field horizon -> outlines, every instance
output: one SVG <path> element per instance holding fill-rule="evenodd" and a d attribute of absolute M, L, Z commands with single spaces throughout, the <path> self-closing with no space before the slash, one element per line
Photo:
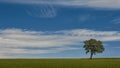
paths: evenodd
<path fill-rule="evenodd" d="M 91 59 L 89 58 L 0 58 L 0 60 L 5 59 Z M 120 58 L 110 57 L 112 58 L 91 58 L 94 59 L 120 59 Z"/>
<path fill-rule="evenodd" d="M 58 58 L 60 59 L 52 58 L 46 58 L 42 59 L 44 58 L 40 59 L 40 58 L 38 59 L 0 59 L 0 68 L 120 68 L 120 63 L 119 65 L 120 61 L 120 58 L 94 58 L 91 60 L 88 58 L 78 58 L 80 59 L 76 58 L 73 59 L 67 58 L 68 59 L 64 58 Z"/>

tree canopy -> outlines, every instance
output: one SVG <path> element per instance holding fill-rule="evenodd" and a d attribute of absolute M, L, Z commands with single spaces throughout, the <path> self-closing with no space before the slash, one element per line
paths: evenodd
<path fill-rule="evenodd" d="M 97 53 L 102 53 L 105 49 L 102 43 L 102 41 L 94 39 L 92 39 L 84 41 L 84 46 L 83 47 L 86 51 L 86 53 L 90 53 L 90 59 L 92 59 L 93 55 L 95 55 Z"/>

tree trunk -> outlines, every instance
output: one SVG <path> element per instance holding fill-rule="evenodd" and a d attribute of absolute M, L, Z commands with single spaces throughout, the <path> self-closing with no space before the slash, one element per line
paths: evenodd
<path fill-rule="evenodd" d="M 93 52 L 91 52 L 90 57 L 91 60 L 93 56 Z"/>

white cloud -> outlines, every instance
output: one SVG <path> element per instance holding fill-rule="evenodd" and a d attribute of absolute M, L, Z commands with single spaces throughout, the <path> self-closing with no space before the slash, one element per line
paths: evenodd
<path fill-rule="evenodd" d="M 90 7 L 94 7 L 107 8 L 120 8 L 120 0 L 1 0 L 0 2 L 4 2 L 15 3 L 30 4 L 54 4 L 58 5 L 71 6 L 81 6 Z"/>
<path fill-rule="evenodd" d="M 53 31 L 33 31 L 17 29 L 7 29 L 3 30 L 0 30 L 0 57 L 8 57 L 12 56 L 10 57 L 16 57 L 13 55 L 17 55 L 20 56 L 18 55 L 31 54 L 41 54 L 50 53 L 54 53 L 66 50 L 72 50 L 81 49 L 79 48 L 74 47 L 74 46 L 78 45 L 82 45 L 80 44 L 85 40 L 92 38 L 93 38 L 104 41 L 120 41 L 120 32 L 116 31 L 98 31 L 82 29 L 69 30 Z M 34 49 L 35 48 L 41 48 L 39 49 Z M 51 49 L 46 49 L 48 48 L 53 48 Z M 72 47 L 71 46 L 71 45 L 75 45 Z M 29 48 L 33 48 L 33 49 L 29 49 Z"/>
<path fill-rule="evenodd" d="M 75 50 L 80 48 L 65 47 L 63 49 L 62 47 L 50 49 L 39 50 L 37 49 L 38 50 L 33 49 L 29 49 L 19 48 L 15 48 L 11 47 L 7 48 L 3 47 L 4 48 L 0 48 L 0 58 L 20 58 L 24 57 L 22 58 L 28 57 L 29 59 L 29 56 L 25 56 L 25 55 L 29 55 L 42 54 L 51 53 L 55 53 L 66 50 Z"/>

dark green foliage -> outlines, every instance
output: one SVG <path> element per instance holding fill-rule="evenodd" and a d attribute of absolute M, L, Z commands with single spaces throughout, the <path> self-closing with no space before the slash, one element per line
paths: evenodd
<path fill-rule="evenodd" d="M 1 59 L 0 62 L 0 68 L 120 68 L 120 59 L 95 59 L 91 60 L 87 59 Z"/>
<path fill-rule="evenodd" d="M 102 53 L 103 52 L 105 48 L 103 46 L 102 42 L 98 40 L 94 39 L 92 39 L 84 41 L 84 45 L 83 48 L 85 48 L 87 54 L 88 53 L 90 52 L 91 56 L 90 54 L 90 59 L 92 59 L 92 56 L 96 54 L 97 53 Z"/>

